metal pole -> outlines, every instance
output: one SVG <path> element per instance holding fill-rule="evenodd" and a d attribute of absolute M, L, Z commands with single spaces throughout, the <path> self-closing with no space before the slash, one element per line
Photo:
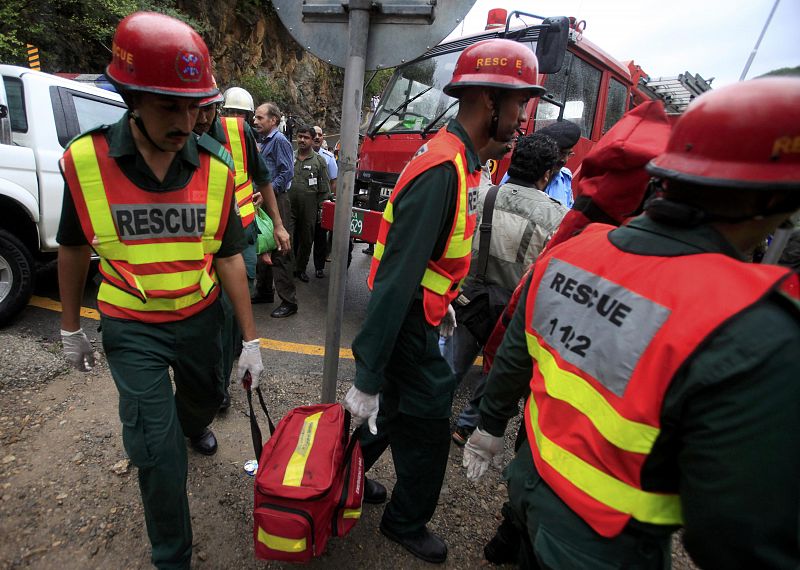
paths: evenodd
<path fill-rule="evenodd" d="M 350 46 L 345 72 L 342 110 L 341 143 L 339 162 L 339 181 L 337 192 L 332 250 L 333 254 L 333 272 L 329 287 L 326 326 L 325 352 L 321 401 L 325 403 L 335 402 L 338 371 L 339 350 L 347 274 L 347 264 L 357 153 L 359 116 L 362 106 L 364 77 L 372 0 L 349 0 L 349 30 Z"/>
<path fill-rule="evenodd" d="M 743 81 L 746 77 L 750 67 L 753 61 L 772 18 L 776 10 L 780 0 L 775 0 L 775 2 L 753 49 L 749 56 L 741 75 L 738 81 Z"/>

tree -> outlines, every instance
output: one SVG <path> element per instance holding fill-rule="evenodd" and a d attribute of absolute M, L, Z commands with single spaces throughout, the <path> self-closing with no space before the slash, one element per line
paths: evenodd
<path fill-rule="evenodd" d="M 766 73 L 758 77 L 775 76 L 800 76 L 800 66 L 796 66 L 794 67 L 786 67 L 773 70 Z"/>
<path fill-rule="evenodd" d="M 364 104 L 368 106 L 370 98 L 376 95 L 380 95 L 394 72 L 394 68 L 389 68 L 376 71 L 374 74 L 370 72 L 367 73 L 367 80 L 364 87 Z"/>
<path fill-rule="evenodd" d="M 110 50 L 114 29 L 121 19 L 137 10 L 146 10 L 164 13 L 185 21 L 202 33 L 203 29 L 198 22 L 176 8 L 175 2 L 170 0 L 62 0 L 58 2 L 47 0 L 5 0 L 0 7 L 0 19 L 4 24 L 0 34 L 0 61 L 27 66 L 26 42 L 39 48 L 43 72 L 102 72 L 110 59 Z"/>
<path fill-rule="evenodd" d="M 287 88 L 286 84 L 283 80 L 271 78 L 263 74 L 253 73 L 242 76 L 238 81 L 233 81 L 232 85 L 240 86 L 248 91 L 257 103 L 268 102 L 273 102 L 277 104 L 279 108 L 284 109 L 289 101 L 287 97 Z"/>

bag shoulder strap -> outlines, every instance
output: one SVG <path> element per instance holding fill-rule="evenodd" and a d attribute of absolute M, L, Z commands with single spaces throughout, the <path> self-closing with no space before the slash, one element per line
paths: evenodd
<path fill-rule="evenodd" d="M 488 262 L 489 250 L 492 229 L 492 225 L 494 206 L 500 185 L 493 185 L 488 191 L 485 199 L 481 222 L 479 227 L 480 237 L 477 271 L 476 279 L 482 282 L 485 280 L 485 275 Z"/>
<path fill-rule="evenodd" d="M 255 413 L 252 401 L 252 390 L 246 390 L 249 409 L 249 415 L 252 441 L 256 460 L 260 460 L 263 444 L 262 434 L 255 416 Z M 260 388 L 256 388 L 256 392 L 258 396 L 261 407 L 267 418 L 270 436 L 274 433 L 275 427 L 272 421 L 266 405 L 265 400 Z"/>

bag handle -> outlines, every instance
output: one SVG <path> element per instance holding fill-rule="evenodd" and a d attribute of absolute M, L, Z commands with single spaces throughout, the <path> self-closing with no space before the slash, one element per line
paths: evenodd
<path fill-rule="evenodd" d="M 260 460 L 263 447 L 263 439 L 261 430 L 255 417 L 255 413 L 252 401 L 252 392 L 249 387 L 251 379 L 248 371 L 244 380 L 245 386 L 249 388 L 246 391 L 249 409 L 249 414 L 252 442 L 257 462 Z M 343 465 L 347 465 L 351 460 L 353 448 L 359 439 L 358 434 L 362 426 L 359 426 L 350 436 L 345 452 L 344 461 Z M 275 427 L 268 411 L 263 394 L 260 388 L 256 388 L 256 393 L 259 399 L 261 407 L 267 418 L 270 437 L 274 433 Z M 351 422 L 351 415 L 349 411 L 345 409 L 345 434 L 349 434 Z"/>
<path fill-rule="evenodd" d="M 350 463 L 352 456 L 352 452 L 356 444 L 359 440 L 359 433 L 363 426 L 363 424 L 359 426 L 350 434 L 350 412 L 345 409 L 346 417 L 346 427 L 345 434 L 349 434 L 349 441 L 345 451 L 344 463 L 342 464 L 345 466 Z"/>
<path fill-rule="evenodd" d="M 477 268 L 476 280 L 480 282 L 484 281 L 488 262 L 490 241 L 491 237 L 494 206 L 500 185 L 493 185 L 488 191 L 485 199 L 481 223 L 479 227 L 480 235 L 480 239 Z"/>
<path fill-rule="evenodd" d="M 263 439 L 261 431 L 255 416 L 255 413 L 252 401 L 252 392 L 249 388 L 251 381 L 250 373 L 247 372 L 243 381 L 245 385 L 249 409 L 249 415 L 252 441 L 255 454 L 256 460 L 260 460 L 261 454 L 263 447 Z M 260 388 L 255 388 L 260 402 L 261 407 L 267 418 L 270 437 L 274 433 L 275 428 L 267 408 L 263 394 Z"/>

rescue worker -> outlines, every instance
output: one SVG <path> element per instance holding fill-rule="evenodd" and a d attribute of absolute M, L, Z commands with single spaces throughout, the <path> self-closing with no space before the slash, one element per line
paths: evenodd
<path fill-rule="evenodd" d="M 530 568 L 592 567 L 669 568 L 671 533 L 682 525 L 685 548 L 701 568 L 796 568 L 800 565 L 799 528 L 800 359 L 800 297 L 798 276 L 786 268 L 746 263 L 748 253 L 800 207 L 800 79 L 764 78 L 731 85 L 699 96 L 676 123 L 665 151 L 647 165 L 658 191 L 643 214 L 618 229 L 598 223 L 539 257 L 492 366 L 478 427 L 465 446 L 464 463 L 469 479 L 477 479 L 503 450 L 503 434 L 508 419 L 516 414 L 518 399 L 530 384 L 524 419 L 528 438 L 505 471 L 513 514 L 526 539 L 519 563 Z"/>
<path fill-rule="evenodd" d="M 223 111 L 226 116 L 242 117 L 249 126 L 252 122 L 255 111 L 253 96 L 246 90 L 240 87 L 231 87 L 224 92 L 224 96 Z"/>
<path fill-rule="evenodd" d="M 292 179 L 292 187 L 289 197 L 294 235 L 293 245 L 295 256 L 295 267 L 294 276 L 304 283 L 310 282 L 306 270 L 313 246 L 315 229 L 322 204 L 331 194 L 327 162 L 313 149 L 315 132 L 311 126 L 301 124 L 296 128 L 297 149 L 294 153 L 294 175 Z"/>
<path fill-rule="evenodd" d="M 545 91 L 537 83 L 537 59 L 528 47 L 513 41 L 497 39 L 479 42 L 463 50 L 445 93 L 460 100 L 458 114 L 417 152 L 400 176 L 383 215 L 368 280 L 372 293 L 363 327 L 352 344 L 357 366 L 355 382 L 343 401 L 357 425 L 366 421 L 369 428 L 360 431 L 366 469 L 370 467 L 391 444 L 397 481 L 379 527 L 382 533 L 425 561 L 440 563 L 446 560 L 447 548 L 445 542 L 425 527 L 435 510 L 446 469 L 449 447 L 449 421 L 456 378 L 439 351 L 437 328 L 447 315 L 452 327 L 452 303 L 469 269 L 482 164 L 488 159 L 505 155 L 520 126 L 527 120 L 525 108 L 529 98 Z M 378 482 L 366 480 L 365 502 L 383 502 L 387 492 Z M 480 156 L 477 149 L 494 149 L 498 156 Z"/>
<path fill-rule="evenodd" d="M 329 232 L 321 227 L 322 210 L 320 209 L 317 216 L 317 220 L 315 224 L 313 246 L 313 259 L 315 270 L 315 276 L 318 278 L 324 278 L 324 267 L 331 249 L 332 232 Z M 336 183 L 338 175 L 338 166 L 333 153 L 326 148 L 324 132 L 320 126 L 314 124 L 313 150 L 326 161 L 331 196 L 325 199 L 332 199 L 336 194 Z"/>
<path fill-rule="evenodd" d="M 194 130 L 195 134 L 201 137 L 207 134 L 224 147 L 231 157 L 234 172 L 235 194 L 247 245 L 242 254 L 246 269 L 250 292 L 254 287 L 256 272 L 256 226 L 254 222 L 256 211 L 262 204 L 273 222 L 273 234 L 279 251 L 289 249 L 289 236 L 283 225 L 272 188 L 270 173 L 259 152 L 251 129 L 243 113 L 219 118 L 218 105 L 224 102 L 223 94 L 219 94 L 202 100 Z M 241 333 L 228 296 L 223 290 L 221 298 L 225 321 L 222 331 L 222 371 L 225 389 L 220 411 L 225 412 L 231 404 L 229 386 L 233 360 L 237 355 L 241 340 Z M 234 104 L 240 103 L 235 98 L 243 98 L 236 89 L 250 95 L 242 88 L 231 88 L 225 93 L 231 93 Z"/>
<path fill-rule="evenodd" d="M 120 396 L 119 407 L 125 449 L 138 474 L 153 563 L 159 568 L 190 568 L 193 536 L 186 492 L 187 468 L 186 435 L 194 447 L 208 454 L 216 448 L 215 436 L 207 428 L 223 400 L 223 384 L 220 372 L 222 311 L 218 299 L 221 282 L 230 298 L 245 339 L 238 365 L 238 377 L 250 376 L 255 387 L 264 368 L 250 305 L 243 260 L 244 236 L 234 197 L 234 178 L 221 145 L 201 146 L 192 134 L 201 99 L 215 95 L 208 50 L 200 36 L 186 24 L 165 15 L 139 11 L 121 20 L 115 33 L 107 74 L 130 108 L 118 123 L 89 131 L 71 142 L 61 162 L 66 185 L 58 239 L 60 244 L 58 266 L 62 306 L 62 340 L 66 357 L 81 370 L 93 364 L 92 348 L 80 326 L 79 311 L 92 250 L 100 257 L 101 284 L 98 293 L 104 351 Z M 174 392 L 168 369 L 173 368 Z"/>

